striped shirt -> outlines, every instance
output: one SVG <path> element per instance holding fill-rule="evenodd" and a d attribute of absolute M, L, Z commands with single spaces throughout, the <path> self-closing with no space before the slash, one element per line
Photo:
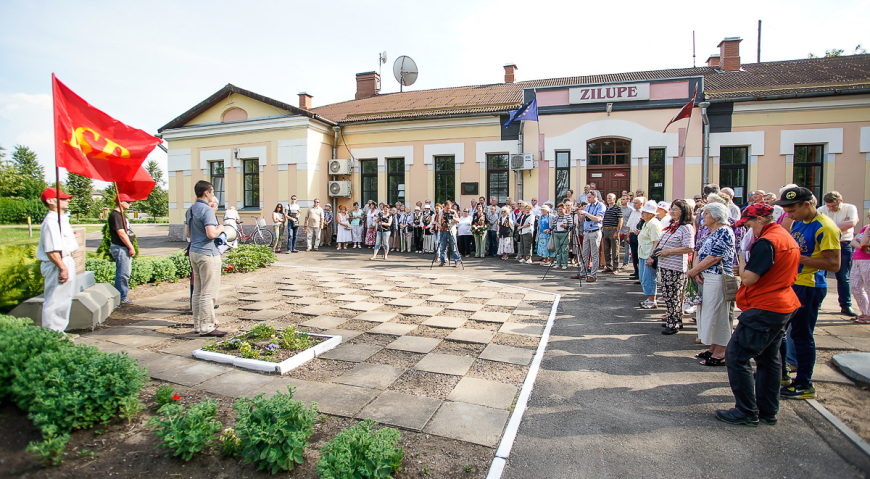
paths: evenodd
<path fill-rule="evenodd" d="M 619 221 L 623 216 L 622 208 L 617 205 L 612 206 L 607 208 L 604 214 L 602 223 L 603 227 L 608 227 L 615 228 L 619 226 Z"/>
<path fill-rule="evenodd" d="M 556 233 L 569 232 L 573 227 L 573 220 L 570 214 L 566 214 L 564 215 L 556 215 L 553 224 L 552 232 Z"/>

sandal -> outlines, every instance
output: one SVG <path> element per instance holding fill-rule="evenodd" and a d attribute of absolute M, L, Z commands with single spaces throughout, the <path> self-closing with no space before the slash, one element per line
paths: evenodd
<path fill-rule="evenodd" d="M 716 358 L 711 356 L 711 357 L 704 359 L 698 363 L 705 366 L 725 366 L 725 358 Z"/>
<path fill-rule="evenodd" d="M 866 315 L 861 315 L 855 318 L 854 317 L 854 322 L 858 324 L 870 324 L 870 316 Z"/>
<path fill-rule="evenodd" d="M 707 350 L 702 352 L 695 355 L 694 357 L 698 359 L 706 359 L 711 358 L 713 353 L 709 350 Z"/>

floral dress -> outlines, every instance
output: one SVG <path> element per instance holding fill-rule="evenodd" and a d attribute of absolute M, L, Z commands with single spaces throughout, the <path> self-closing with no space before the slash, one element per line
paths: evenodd
<path fill-rule="evenodd" d="M 550 252 L 548 249 L 548 245 L 551 234 L 543 232 L 550 229 L 550 215 L 542 215 L 539 220 L 539 225 L 537 249 L 537 253 L 540 257 L 547 258 L 555 257 L 555 252 Z"/>

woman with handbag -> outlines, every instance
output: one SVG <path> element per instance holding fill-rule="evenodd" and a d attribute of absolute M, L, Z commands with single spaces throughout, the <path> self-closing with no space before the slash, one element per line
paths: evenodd
<path fill-rule="evenodd" d="M 695 355 L 705 366 L 724 366 L 725 349 L 731 337 L 733 324 L 730 319 L 728 302 L 726 298 L 725 283 L 733 278 L 733 263 L 735 239 L 729 224 L 729 211 L 725 205 L 717 203 L 710 203 L 703 208 L 702 223 L 711 231 L 699 249 L 695 266 L 686 274 L 698 284 L 701 291 L 702 300 L 697 311 L 698 336 L 703 344 L 710 345 L 707 350 Z"/>
<path fill-rule="evenodd" d="M 557 207 L 557 214 L 551 222 L 551 229 L 554 236 L 555 256 L 556 267 L 565 270 L 568 264 L 568 253 L 567 251 L 571 233 L 574 229 L 574 222 L 571 214 L 567 210 L 571 207 L 566 203 L 560 203 Z"/>
<path fill-rule="evenodd" d="M 656 294 L 657 285 L 656 268 L 653 262 L 647 262 L 652 255 L 655 244 L 661 236 L 662 226 L 656 215 L 657 205 L 656 201 L 647 201 L 641 209 L 642 220 L 644 224 L 637 237 L 638 243 L 639 276 L 643 291 L 647 298 L 639 304 L 642 309 L 657 309 Z"/>
<path fill-rule="evenodd" d="M 661 290 L 667 310 L 666 321 L 662 334 L 667 335 L 675 334 L 682 326 L 682 300 L 688 264 L 688 254 L 693 253 L 694 243 L 694 229 L 692 225 L 693 215 L 687 203 L 681 199 L 677 199 L 670 206 L 670 224 L 664 230 L 656 246 L 658 267 L 661 280 Z M 647 263 L 651 263 L 654 258 L 648 258 Z"/>
<path fill-rule="evenodd" d="M 507 260 L 510 254 L 514 253 L 513 242 L 513 237 L 514 223 L 510 216 L 511 210 L 507 205 L 501 208 L 501 217 L 498 226 L 498 254 L 502 255 L 502 260 Z"/>
<path fill-rule="evenodd" d="M 482 258 L 485 256 L 486 238 L 488 228 L 486 215 L 484 211 L 485 206 L 481 201 L 477 205 L 476 210 L 472 219 L 472 225 L 471 227 L 474 238 L 475 254 L 475 258 Z"/>
<path fill-rule="evenodd" d="M 544 204 L 541 208 L 542 213 L 538 223 L 538 234 L 537 251 L 539 256 L 542 257 L 542 265 L 548 266 L 555 256 L 555 241 L 552 236 L 550 227 L 552 218 L 550 212 L 550 205 Z"/>
<path fill-rule="evenodd" d="M 352 227 L 347 212 L 347 207 L 344 205 L 339 205 L 339 213 L 337 217 L 337 234 L 336 239 L 337 245 L 337 249 L 347 249 L 349 243 L 353 241 Z"/>
<path fill-rule="evenodd" d="M 516 226 L 518 238 L 518 259 L 520 263 L 533 264 L 531 257 L 533 253 L 532 247 L 533 231 L 535 218 L 532 212 L 532 206 L 526 203 L 521 209 L 521 214 L 517 218 L 517 224 Z"/>

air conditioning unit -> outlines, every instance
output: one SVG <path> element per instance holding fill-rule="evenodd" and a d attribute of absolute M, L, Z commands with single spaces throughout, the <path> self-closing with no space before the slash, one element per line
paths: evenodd
<path fill-rule="evenodd" d="M 351 197 L 351 181 L 329 181 L 328 188 L 329 196 L 334 197 Z"/>
<path fill-rule="evenodd" d="M 328 165 L 329 175 L 347 175 L 351 174 L 352 168 L 351 164 L 351 160 L 347 159 L 333 159 L 329 161 Z"/>
<path fill-rule="evenodd" d="M 510 160 L 510 170 L 530 170 L 535 168 L 534 163 L 535 158 L 533 153 L 526 153 L 522 154 L 512 154 Z"/>

